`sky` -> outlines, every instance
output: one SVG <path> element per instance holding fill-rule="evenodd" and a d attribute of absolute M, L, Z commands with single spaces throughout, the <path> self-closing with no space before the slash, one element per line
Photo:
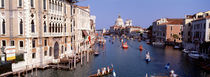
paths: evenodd
<path fill-rule="evenodd" d="M 184 18 L 186 14 L 187 15 L 191 15 L 196 13 L 201 12 L 209 11 L 210 9 L 210 0 L 79 0 L 82 2 L 77 3 L 78 5 L 85 6 L 90 6 L 91 15 L 95 15 L 96 17 L 96 29 L 100 29 L 104 28 L 109 29 L 109 27 L 114 25 L 115 21 L 117 18 L 119 14 L 120 14 L 124 21 L 127 19 L 131 19 L 133 21 L 133 25 L 136 26 L 140 26 L 144 28 L 145 28 L 149 27 L 152 23 L 154 21 L 161 18 Z"/>

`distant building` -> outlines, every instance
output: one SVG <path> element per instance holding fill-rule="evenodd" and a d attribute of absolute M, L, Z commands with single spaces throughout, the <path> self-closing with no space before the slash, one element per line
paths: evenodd
<path fill-rule="evenodd" d="M 115 34 L 120 34 L 121 30 L 123 30 L 125 28 L 123 27 L 118 26 L 114 25 L 116 26 L 111 26 L 110 29 L 110 33 Z"/>
<path fill-rule="evenodd" d="M 106 33 L 106 29 L 104 28 L 103 27 L 102 33 Z"/>
<path fill-rule="evenodd" d="M 115 22 L 115 26 L 125 27 L 124 26 L 124 22 L 120 15 L 119 15 L 116 21 Z"/>
<path fill-rule="evenodd" d="M 142 28 L 139 26 L 126 26 L 125 28 L 125 32 L 129 34 L 130 33 L 136 32 L 139 33 L 143 33 L 144 32 L 143 28 Z"/>
<path fill-rule="evenodd" d="M 144 29 L 139 26 L 126 26 L 124 31 L 126 32 L 124 32 L 127 36 L 132 37 L 139 37 L 142 32 L 143 35 Z"/>
<path fill-rule="evenodd" d="M 125 26 L 134 26 L 132 24 L 132 20 L 128 19 L 125 21 Z"/>
<path fill-rule="evenodd" d="M 120 34 L 123 32 L 121 31 L 125 29 L 125 27 L 130 26 L 132 26 L 132 20 L 128 19 L 125 21 L 125 24 L 124 22 L 120 15 L 119 15 L 115 22 L 114 26 L 111 26 L 110 29 L 110 33 Z"/>
<path fill-rule="evenodd" d="M 153 41 L 162 42 L 167 42 L 165 41 L 170 42 L 180 42 L 178 43 L 182 42 L 182 32 L 183 28 L 181 27 L 183 27 L 183 23 L 184 19 L 178 19 L 166 18 L 163 18 L 159 19 L 152 23 L 154 24 L 151 26 L 153 26 L 152 30 L 153 34 L 152 32 Z"/>

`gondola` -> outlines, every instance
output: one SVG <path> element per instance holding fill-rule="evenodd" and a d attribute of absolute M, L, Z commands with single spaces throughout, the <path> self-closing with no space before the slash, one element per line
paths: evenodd
<path fill-rule="evenodd" d="M 112 68 L 108 71 L 110 72 L 106 71 L 105 74 L 101 74 L 99 75 L 95 74 L 88 76 L 91 77 L 100 77 L 108 75 L 113 72 L 113 68 Z"/>

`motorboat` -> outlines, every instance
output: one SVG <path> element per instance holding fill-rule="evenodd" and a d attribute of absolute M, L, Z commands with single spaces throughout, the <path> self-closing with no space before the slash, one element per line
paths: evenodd
<path fill-rule="evenodd" d="M 189 53 L 190 51 L 186 49 L 181 50 L 185 53 Z"/>
<path fill-rule="evenodd" d="M 201 57 L 204 59 L 209 59 L 208 55 L 206 54 L 201 53 L 200 56 Z"/>
<path fill-rule="evenodd" d="M 190 57 L 194 59 L 198 59 L 200 56 L 199 52 L 197 51 L 192 51 L 187 55 Z"/>
<path fill-rule="evenodd" d="M 174 46 L 175 49 L 179 49 L 180 47 L 176 45 L 177 46 Z"/>

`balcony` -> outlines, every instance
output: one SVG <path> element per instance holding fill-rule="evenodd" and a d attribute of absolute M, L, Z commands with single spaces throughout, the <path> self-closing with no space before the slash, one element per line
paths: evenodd
<path fill-rule="evenodd" d="M 65 36 L 69 36 L 69 33 L 68 32 L 64 33 L 66 32 L 61 33 L 57 33 L 53 32 L 55 33 L 44 33 L 43 36 L 46 37 L 54 37 Z"/>

